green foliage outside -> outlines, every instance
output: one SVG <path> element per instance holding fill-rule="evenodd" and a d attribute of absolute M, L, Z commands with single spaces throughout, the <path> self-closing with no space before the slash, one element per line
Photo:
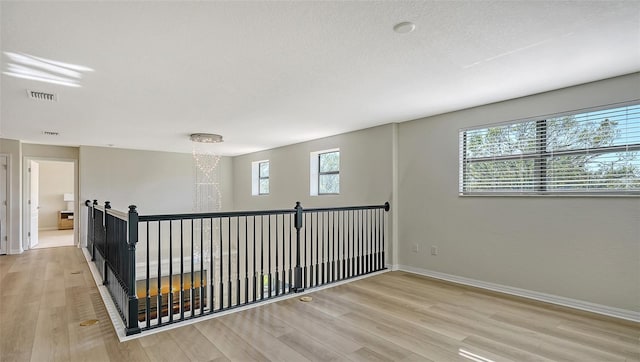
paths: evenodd
<path fill-rule="evenodd" d="M 581 152 L 568 155 L 550 155 L 550 153 L 574 150 L 596 149 L 630 143 L 640 144 L 640 134 L 630 142 L 620 122 L 606 118 L 584 122 L 578 121 L 574 115 L 545 120 L 547 126 L 537 133 L 536 120 L 466 132 L 467 162 L 479 158 L 504 156 L 509 159 L 468 162 L 465 168 L 465 191 L 533 191 L 542 188 L 548 192 L 569 191 L 582 191 L 595 189 L 610 190 L 640 191 L 640 157 L 639 152 L 620 150 L 604 153 L 593 153 Z M 637 120 L 624 122 L 624 126 L 640 127 Z M 546 172 L 547 185 L 539 185 L 540 176 Z M 539 149 L 548 152 L 544 157 L 540 156 Z M 546 135 L 546 146 L 543 140 Z"/>

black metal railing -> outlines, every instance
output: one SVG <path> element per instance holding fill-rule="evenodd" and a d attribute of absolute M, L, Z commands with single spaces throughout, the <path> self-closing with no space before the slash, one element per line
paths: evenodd
<path fill-rule="evenodd" d="M 294 209 L 279 210 L 161 215 L 138 215 L 135 206 L 131 206 L 128 214 L 111 210 L 108 201 L 103 208 L 87 201 L 89 220 L 87 245 L 117 306 L 130 334 L 270 299 L 385 269 L 385 212 L 389 210 L 389 204 L 373 206 L 309 209 L 303 209 L 299 202 Z"/>
<path fill-rule="evenodd" d="M 110 202 L 106 201 L 104 207 L 99 206 L 96 199 L 91 203 L 88 199 L 85 203 L 88 210 L 87 217 L 87 246 L 102 278 L 102 282 L 107 288 L 126 326 L 127 335 L 134 334 L 140 332 L 137 318 L 138 300 L 135 294 L 135 285 L 136 279 L 135 275 L 137 232 L 133 232 L 129 225 L 137 225 L 138 221 L 135 206 L 131 207 L 128 213 L 111 210 Z"/>

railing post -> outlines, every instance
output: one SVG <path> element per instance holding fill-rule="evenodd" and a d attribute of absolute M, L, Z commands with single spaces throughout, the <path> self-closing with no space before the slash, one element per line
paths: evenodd
<path fill-rule="evenodd" d="M 91 202 L 90 200 L 86 200 L 84 204 L 87 208 L 87 232 L 86 236 L 87 248 L 89 251 L 91 255 L 91 261 L 95 261 L 93 250 L 92 230 L 92 213 Z"/>
<path fill-rule="evenodd" d="M 294 284 L 293 290 L 297 293 L 304 291 L 302 284 L 301 252 L 300 244 L 301 240 L 301 230 L 303 222 L 303 209 L 299 201 L 295 205 L 296 214 L 295 218 L 296 238 L 296 262 Z"/>
<path fill-rule="evenodd" d="M 138 239 L 138 227 L 139 217 L 135 205 L 129 205 L 128 222 L 128 266 L 129 272 L 127 276 L 128 308 L 128 314 L 126 331 L 126 335 L 136 334 L 141 332 L 138 322 L 138 313 L 139 305 L 136 293 L 136 263 L 135 258 L 136 250 L 136 246 Z"/>
<path fill-rule="evenodd" d="M 96 199 L 94 199 L 91 208 L 91 219 L 92 223 L 91 228 L 92 250 L 92 261 L 95 261 L 95 206 L 97 206 L 98 202 Z"/>
<path fill-rule="evenodd" d="M 108 241 L 109 231 L 107 227 L 108 224 L 107 219 L 107 211 L 111 208 L 110 201 L 105 201 L 104 211 L 103 215 L 104 237 L 104 254 L 103 268 L 104 272 L 103 277 L 103 285 L 108 285 L 107 260 L 109 260 L 109 248 Z"/>

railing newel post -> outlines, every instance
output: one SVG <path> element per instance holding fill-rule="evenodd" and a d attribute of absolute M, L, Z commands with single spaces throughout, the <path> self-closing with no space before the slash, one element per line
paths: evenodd
<path fill-rule="evenodd" d="M 138 322 L 138 314 L 139 304 L 136 293 L 136 262 L 135 260 L 136 246 L 138 239 L 138 228 L 139 216 L 134 205 L 130 205 L 128 215 L 128 266 L 129 272 L 127 277 L 128 299 L 128 314 L 126 332 L 127 335 L 137 334 L 141 332 Z"/>
<path fill-rule="evenodd" d="M 87 247 L 90 247 L 91 261 L 95 261 L 95 245 L 93 231 L 93 208 L 91 200 L 86 200 L 84 204 L 87 208 Z M 88 245 L 89 241 L 91 241 L 91 245 Z"/>
<path fill-rule="evenodd" d="M 108 229 L 108 224 L 107 220 L 108 210 L 111 209 L 110 201 L 105 201 L 103 217 L 104 235 L 104 252 L 103 271 L 104 269 L 103 278 L 103 286 L 108 284 L 107 262 L 109 259 L 109 244 L 108 240 L 110 233 Z"/>
<path fill-rule="evenodd" d="M 302 285 L 301 251 L 300 246 L 301 239 L 301 235 L 300 235 L 303 224 L 303 208 L 298 200 L 295 207 L 296 213 L 295 221 L 296 235 L 296 262 L 295 273 L 294 286 L 293 290 L 297 293 L 305 291 Z"/>

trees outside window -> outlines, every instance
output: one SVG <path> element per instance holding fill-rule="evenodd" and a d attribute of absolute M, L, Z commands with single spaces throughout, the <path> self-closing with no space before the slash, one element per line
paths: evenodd
<path fill-rule="evenodd" d="M 258 178 L 259 186 L 258 184 L 259 191 L 259 195 L 265 195 L 269 194 L 269 180 L 270 182 L 269 175 L 269 161 L 259 162 L 258 169 Z"/>
<path fill-rule="evenodd" d="M 318 156 L 318 194 L 338 194 L 340 190 L 340 151 L 332 151 L 334 152 L 320 153 Z"/>
<path fill-rule="evenodd" d="M 636 104 L 522 121 L 460 131 L 460 193 L 464 195 L 483 194 L 615 194 L 640 194 L 640 105 Z"/>

